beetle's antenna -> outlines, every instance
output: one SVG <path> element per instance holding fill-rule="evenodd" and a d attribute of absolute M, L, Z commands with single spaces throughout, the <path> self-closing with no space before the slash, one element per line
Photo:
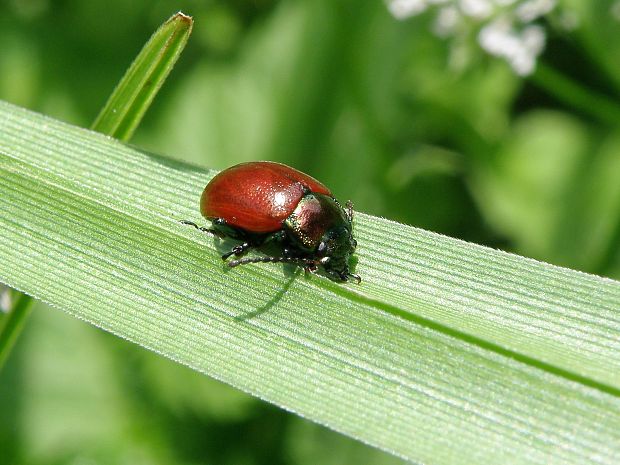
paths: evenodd
<path fill-rule="evenodd" d="M 318 261 L 313 259 L 304 258 L 296 257 L 248 257 L 244 258 L 227 261 L 228 267 L 234 267 L 247 264 L 254 263 L 290 263 L 299 265 L 305 267 L 312 268 L 316 268 L 318 265 Z"/>

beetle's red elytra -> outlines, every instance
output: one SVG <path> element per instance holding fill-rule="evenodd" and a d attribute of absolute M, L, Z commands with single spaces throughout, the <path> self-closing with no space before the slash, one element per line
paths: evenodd
<path fill-rule="evenodd" d="M 343 208 L 327 187 L 312 177 L 286 165 L 274 162 L 263 161 L 238 164 L 219 173 L 206 186 L 201 196 L 200 205 L 201 214 L 213 224 L 211 228 L 200 227 L 193 222 L 182 221 L 203 231 L 222 237 L 229 237 L 243 241 L 221 257 L 225 260 L 234 254 L 237 258 L 228 262 L 231 267 L 249 263 L 266 262 L 280 262 L 296 264 L 311 272 L 316 272 L 320 265 L 331 279 L 345 281 L 352 278 L 360 282 L 360 277 L 350 272 L 348 262 L 357 245 L 352 233 L 353 210 L 350 202 Z M 278 243 L 281 247 L 279 256 L 241 258 L 248 250 L 262 246 L 267 243 Z"/>

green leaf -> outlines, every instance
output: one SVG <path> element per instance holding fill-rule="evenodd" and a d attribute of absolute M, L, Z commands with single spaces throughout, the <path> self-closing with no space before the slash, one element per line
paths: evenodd
<path fill-rule="evenodd" d="M 93 129 L 121 140 L 128 140 L 134 132 L 163 83 L 175 64 L 186 44 L 192 29 L 193 21 L 190 17 L 180 12 L 174 15 L 157 30 L 143 48 L 119 83 L 93 125 Z"/>
<path fill-rule="evenodd" d="M 531 111 L 516 119 L 511 131 L 494 157 L 493 162 L 479 167 L 475 175 L 474 190 L 490 224 L 511 240 L 520 251 L 534 257 L 547 257 L 554 262 L 566 266 L 610 273 L 614 251 L 617 247 L 616 232 L 620 224 L 620 184 L 617 177 L 620 172 L 620 132 L 616 131 L 593 138 L 582 121 L 565 113 L 549 111 Z"/>
<path fill-rule="evenodd" d="M 214 173 L 147 154 L 112 139 L 46 118 L 7 104 L 0 105 L 0 281 L 140 345 L 324 425 L 407 459 L 428 464 L 513 463 L 618 463 L 620 453 L 620 283 L 493 250 L 359 213 L 355 225 L 359 245 L 357 271 L 363 279 L 362 285 L 340 284 L 281 265 L 253 265 L 229 270 L 218 256 L 229 245 L 178 223 L 182 219 L 203 222 L 197 209 L 201 190 Z"/>
<path fill-rule="evenodd" d="M 152 36 L 119 83 L 94 123 L 91 129 L 124 141 L 129 140 L 182 52 L 192 29 L 193 22 L 191 18 L 179 12 L 166 21 Z M 17 295 L 14 308 L 10 309 L 5 317 L 0 318 L 0 369 L 8 356 L 31 310 L 31 298 Z"/>
<path fill-rule="evenodd" d="M 10 292 L 10 289 L 4 289 L 0 284 L 0 298 L 3 294 L 9 296 L 8 300 L 9 304 L 6 309 L 0 306 L 0 310 L 8 311 L 8 315 L 5 315 L 0 318 L 0 368 L 3 366 L 32 309 L 31 298 L 21 293 Z"/>

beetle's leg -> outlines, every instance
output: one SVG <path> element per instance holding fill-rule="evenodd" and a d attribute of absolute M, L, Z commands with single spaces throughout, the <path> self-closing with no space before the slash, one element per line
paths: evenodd
<path fill-rule="evenodd" d="M 246 241 L 242 243 L 235 246 L 228 252 L 222 255 L 222 260 L 227 260 L 230 256 L 234 255 L 238 257 L 242 255 L 252 248 L 256 246 L 255 245 L 250 243 Z"/>
<path fill-rule="evenodd" d="M 318 267 L 317 263 L 310 263 L 305 265 L 304 266 L 304 271 L 306 274 L 309 273 L 314 274 L 318 271 Z"/>
<path fill-rule="evenodd" d="M 338 281 L 347 282 L 351 278 L 355 280 L 359 285 L 361 282 L 361 278 L 359 275 L 349 272 L 348 269 L 345 269 L 340 271 L 334 270 L 326 270 L 331 279 Z"/>
<path fill-rule="evenodd" d="M 186 225 L 192 226 L 199 230 L 199 231 L 212 234 L 219 237 L 223 237 L 220 232 L 214 229 L 203 227 L 198 226 L 196 223 L 189 221 L 185 220 L 181 220 L 180 223 Z"/>
<path fill-rule="evenodd" d="M 245 264 L 256 263 L 288 263 L 295 264 L 311 271 L 318 266 L 316 260 L 297 257 L 286 257 L 282 256 L 278 257 L 270 257 L 266 256 L 264 257 L 248 257 L 229 261 L 227 266 L 234 267 Z"/>
<path fill-rule="evenodd" d="M 280 231 L 264 236 L 260 235 L 255 237 L 253 236 L 245 239 L 242 237 L 238 238 L 244 241 L 244 242 L 236 246 L 229 252 L 223 255 L 221 259 L 225 260 L 231 256 L 234 255 L 238 257 L 246 253 L 250 249 L 260 247 L 270 242 L 274 241 L 278 242 L 285 238 L 285 234 L 284 231 Z M 225 222 L 222 219 L 222 223 L 218 223 L 218 226 L 226 226 Z"/>

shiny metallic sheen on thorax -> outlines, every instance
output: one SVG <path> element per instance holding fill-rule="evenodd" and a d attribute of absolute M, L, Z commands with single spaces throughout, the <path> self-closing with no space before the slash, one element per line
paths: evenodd
<path fill-rule="evenodd" d="M 327 195 L 316 193 L 309 193 L 302 198 L 293 212 L 285 221 L 284 223 L 293 233 L 295 239 L 305 248 L 309 250 L 314 250 L 319 244 L 325 232 L 330 230 L 333 226 L 340 225 L 348 225 L 350 230 L 351 224 L 342 206 L 333 198 Z"/>

